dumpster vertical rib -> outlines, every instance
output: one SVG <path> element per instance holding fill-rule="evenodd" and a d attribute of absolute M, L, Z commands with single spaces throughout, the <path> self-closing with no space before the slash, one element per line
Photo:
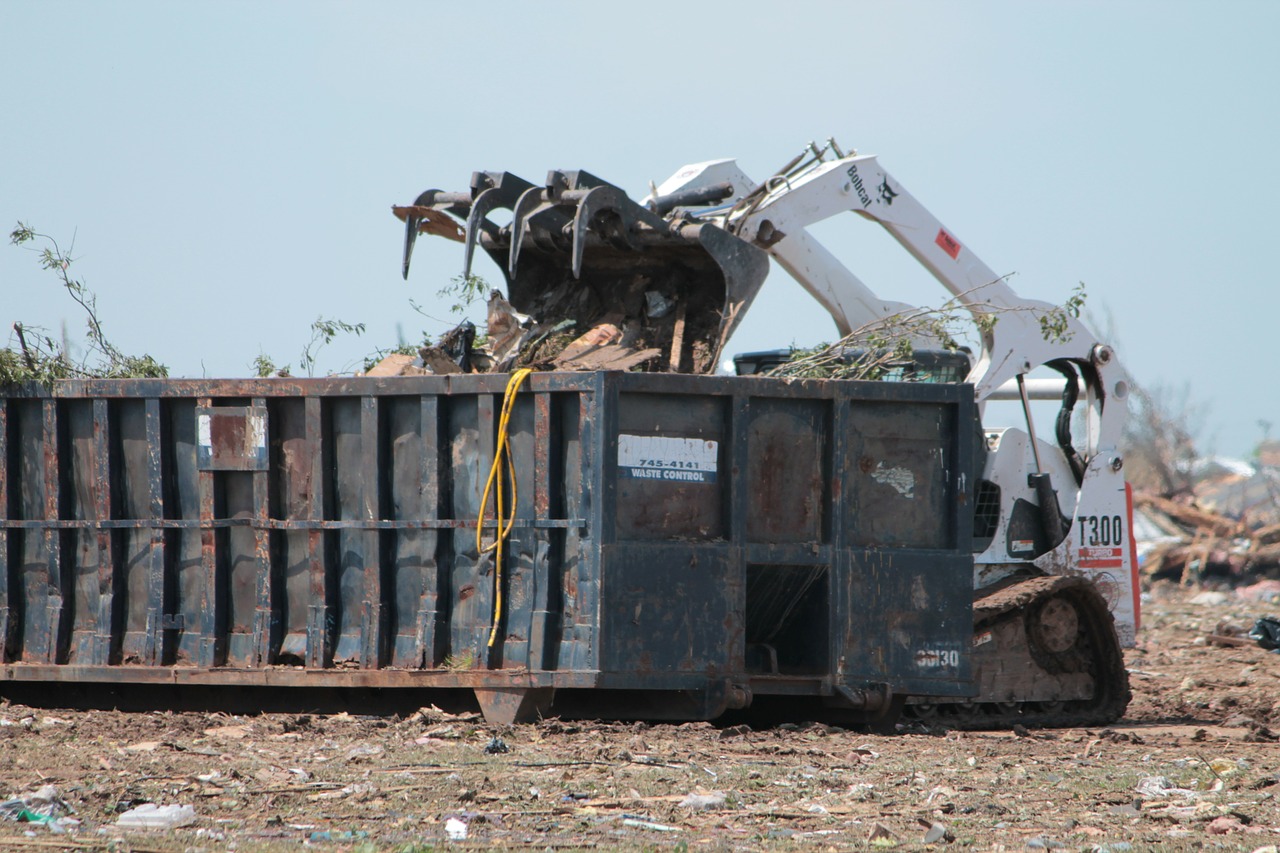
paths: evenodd
<path fill-rule="evenodd" d="M 216 533 L 213 523 L 215 512 L 215 472 L 202 466 L 198 473 L 199 509 L 202 571 L 205 575 L 201 601 L 201 640 L 199 648 L 199 666 L 209 668 L 218 665 L 221 646 L 220 630 L 222 626 L 217 566 Z M 199 408 L 208 408 L 212 406 L 212 398 L 199 396 L 196 403 Z"/>
<path fill-rule="evenodd" d="M 310 529 L 308 533 L 308 555 L 310 566 L 310 598 L 306 644 L 306 664 L 308 668 L 319 669 L 327 666 L 331 650 L 329 646 L 329 602 L 326 537 L 322 529 Z M 305 443 L 311 464 L 310 471 L 310 491 L 306 516 L 310 522 L 324 519 L 327 484 L 325 477 L 322 401 L 316 396 L 307 396 L 304 403 Z"/>
<path fill-rule="evenodd" d="M 728 574 L 733 589 L 726 591 L 725 611 L 738 619 L 733 645 L 726 649 L 726 665 L 730 672 L 745 672 L 746 647 L 747 577 L 747 520 L 749 516 L 750 490 L 749 438 L 751 425 L 751 399 L 747 394 L 736 393 L 731 396 L 729 420 L 725 433 L 729 446 L 726 451 L 729 472 L 728 483 L 722 486 L 729 493 L 724 503 L 727 507 L 726 527 L 730 544 Z"/>
<path fill-rule="evenodd" d="M 45 662 L 56 663 L 60 661 L 60 643 L 67 589 L 61 571 L 61 533 L 56 524 L 47 524 L 44 533 L 47 555 L 47 573 L 48 595 L 46 601 L 47 615 L 45 623 L 48 634 L 44 654 Z M 57 522 L 60 515 L 60 499 L 58 409 L 58 400 L 46 398 L 43 402 L 43 462 L 44 494 L 43 517 L 46 522 Z"/>
<path fill-rule="evenodd" d="M 96 635 L 90 663 L 96 665 L 107 665 L 110 661 L 113 638 L 113 613 L 115 578 L 114 550 L 110 530 L 100 527 L 96 532 L 98 550 Z M 109 519 L 111 514 L 110 424 L 108 400 L 96 398 L 93 402 L 92 446 L 93 464 L 91 489 L 93 495 L 92 518 L 99 520 Z"/>
<path fill-rule="evenodd" d="M 604 549 L 614 544 L 616 536 L 616 441 L 611 448 L 605 447 L 609 437 L 616 436 L 618 429 L 618 387 L 611 374 L 599 372 L 594 375 L 591 392 L 583 395 L 584 401 L 579 410 L 579 424 L 583 479 L 581 511 L 589 526 L 580 538 L 580 549 L 574 564 L 576 569 L 573 623 L 565 625 L 566 632 L 572 631 L 571 668 L 579 670 L 598 670 L 601 658 L 597 644 L 601 620 L 601 587 L 610 580 L 603 577 L 605 563 L 601 556 Z"/>
<path fill-rule="evenodd" d="M 550 628 L 550 591 L 553 580 L 551 569 L 551 539 L 560 532 L 536 526 L 533 532 L 534 558 L 532 583 L 533 591 L 529 604 L 530 620 L 526 659 L 526 666 L 532 671 L 545 669 L 547 635 Z M 545 522 L 551 518 L 552 490 L 552 477 L 555 454 L 553 450 L 554 433 L 552 410 L 552 395 L 547 392 L 537 392 L 534 397 L 534 515 L 536 522 Z"/>
<path fill-rule="evenodd" d="M 438 633 L 440 576 L 440 533 L 434 529 L 422 530 L 424 564 L 418 610 L 416 662 L 418 666 L 429 668 L 435 666 L 437 659 L 436 638 Z M 440 517 L 440 433 L 438 396 L 424 393 L 420 399 L 420 439 L 422 444 L 420 458 L 420 497 L 419 512 L 422 520 L 433 521 Z"/>
<path fill-rule="evenodd" d="M 749 455 L 748 440 L 750 424 L 750 398 L 744 394 L 734 394 L 731 399 L 730 425 L 725 434 L 729 445 L 725 455 L 729 464 L 730 472 L 726 486 L 730 492 L 728 496 L 726 525 L 729 541 L 738 549 L 745 548 L 749 498 Z M 745 566 L 739 565 L 739 570 L 745 574 Z"/>
<path fill-rule="evenodd" d="M 489 666 L 497 666 L 503 650 L 501 625 L 498 629 L 494 648 L 488 648 L 487 643 L 494 611 L 494 595 L 499 574 L 492 557 L 477 552 L 474 568 L 471 573 L 474 593 L 471 597 L 472 606 L 470 610 L 471 647 L 475 652 L 475 660 Z M 478 525 L 485 526 L 487 508 L 480 503 L 488 473 L 494 464 L 496 440 L 496 412 L 501 408 L 493 394 L 480 393 L 475 396 L 477 416 L 477 477 L 475 481 L 477 492 L 471 500 L 477 508 L 476 516 Z M 468 542 L 468 550 L 475 550 L 475 542 Z M 496 534 L 496 524 L 490 532 Z"/>
<path fill-rule="evenodd" d="M 264 666 L 271 662 L 271 646 L 273 622 L 273 603 L 272 599 L 273 577 L 270 543 L 270 532 L 268 528 L 270 461 L 267 465 L 258 468 L 251 473 L 254 528 L 255 559 L 257 574 L 256 602 L 254 626 L 253 666 Z M 264 431 L 269 423 L 266 398 L 256 397 L 252 399 L 250 419 L 261 416 Z"/>
<path fill-rule="evenodd" d="M 829 505 L 825 514 L 825 536 L 833 552 L 839 551 L 846 547 L 844 534 L 845 500 L 843 485 L 848 474 L 850 461 L 847 457 L 847 438 L 846 431 L 849 427 L 848 411 L 851 404 L 850 397 L 844 393 L 826 398 L 830 428 L 830 445 L 827 469 L 828 475 L 825 492 Z"/>
<path fill-rule="evenodd" d="M 383 586 L 382 579 L 384 564 L 381 543 L 381 532 L 374 528 L 364 531 L 361 536 L 364 555 L 363 576 L 363 605 L 361 666 L 369 670 L 380 667 L 384 625 Z M 361 399 L 361 460 L 361 495 L 360 520 L 375 521 L 381 518 L 381 496 L 384 474 L 379 465 L 379 452 L 381 441 L 379 422 L 379 399 L 373 395 Z"/>
<path fill-rule="evenodd" d="M 8 660 L 12 627 L 9 572 L 9 530 L 4 524 L 10 520 L 9 486 L 8 421 L 9 399 L 0 397 L 0 665 Z"/>
<path fill-rule="evenodd" d="M 952 412 L 956 422 L 952 430 L 955 449 L 953 469 L 960 472 L 974 472 L 979 461 L 975 459 L 977 448 L 967 439 L 971 434 L 963 425 L 979 422 L 976 401 L 971 393 L 959 393 L 959 403 Z M 973 538 L 973 499 L 977 486 L 977 477 L 963 475 L 950 477 L 950 482 L 959 484 L 954 503 L 956 515 L 955 530 L 952 548 L 961 553 L 968 551 Z"/>
<path fill-rule="evenodd" d="M 849 395 L 841 393 L 829 398 L 831 424 L 830 457 L 827 491 L 831 504 L 826 514 L 831 558 L 828 576 L 828 657 L 830 674 L 838 679 L 844 661 L 845 638 L 853 629 L 844 622 L 854 620 L 854 613 L 860 613 L 849 592 L 850 576 L 856 568 L 847 549 L 845 531 L 846 513 L 844 484 L 852 469 L 847 432 L 851 422 L 849 409 L 852 403 Z"/>

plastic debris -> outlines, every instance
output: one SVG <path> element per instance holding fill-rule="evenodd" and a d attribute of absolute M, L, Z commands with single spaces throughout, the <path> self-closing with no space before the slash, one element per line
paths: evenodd
<path fill-rule="evenodd" d="M 510 752 L 510 747 L 500 738 L 495 735 L 484 748 L 485 754 L 506 754 Z"/>
<path fill-rule="evenodd" d="M 41 824 L 50 824 L 59 818 L 73 812 L 69 805 L 61 798 L 56 787 L 52 785 L 45 785 L 33 792 L 29 792 L 13 798 L 0 802 L 0 818 L 22 822 Z"/>
<path fill-rule="evenodd" d="M 1201 796 L 1201 792 L 1183 788 L 1176 787 L 1172 781 L 1163 776 L 1150 776 L 1141 778 L 1134 791 L 1141 796 L 1152 798 L 1159 798 L 1173 796 L 1182 796 L 1189 799 Z"/>
<path fill-rule="evenodd" d="M 726 804 L 726 794 L 721 791 L 712 791 L 710 792 L 691 792 L 684 799 L 680 801 L 679 806 L 693 810 L 705 810 L 721 808 Z"/>
<path fill-rule="evenodd" d="M 382 746 L 374 744 L 359 744 L 346 751 L 344 758 L 348 761 L 355 761 L 377 757 L 382 755 L 385 751 Z"/>
<path fill-rule="evenodd" d="M 927 830 L 922 840 L 924 844 L 936 844 L 952 840 L 953 836 L 944 824 L 936 822 L 931 823 L 922 819 L 920 822 L 927 825 Z"/>
<path fill-rule="evenodd" d="M 1230 815 L 1225 815 L 1216 818 L 1209 822 L 1206 828 L 1209 835 L 1224 835 L 1243 830 L 1245 828 L 1243 823 L 1235 817 Z"/>
<path fill-rule="evenodd" d="M 351 831 L 350 830 L 335 832 L 328 830 L 312 832 L 309 837 L 309 841 L 313 842 L 320 841 L 353 841 L 368 838 L 369 833 L 363 830 Z"/>
<path fill-rule="evenodd" d="M 190 825 L 198 819 L 193 806 L 172 804 L 168 805 L 160 805 L 148 803 L 129 810 L 119 815 L 117 825 L 122 827 L 167 829 Z"/>
<path fill-rule="evenodd" d="M 623 825 L 628 827 L 644 829 L 661 832 L 677 832 L 681 831 L 679 827 L 671 826 L 640 819 L 627 817 L 622 820 Z"/>
<path fill-rule="evenodd" d="M 882 824 L 876 823 L 871 829 L 868 834 L 868 841 L 872 843 L 881 842 L 892 842 L 896 841 L 896 835 L 889 829 Z"/>
<path fill-rule="evenodd" d="M 446 834 L 449 840 L 456 841 L 466 840 L 468 836 L 468 824 L 460 819 L 451 817 L 447 819 L 445 826 Z"/>
<path fill-rule="evenodd" d="M 1259 647 L 1271 651 L 1280 650 L 1280 620 L 1272 617 L 1262 617 L 1256 621 L 1255 625 L 1248 635 L 1252 639 L 1256 641 Z"/>

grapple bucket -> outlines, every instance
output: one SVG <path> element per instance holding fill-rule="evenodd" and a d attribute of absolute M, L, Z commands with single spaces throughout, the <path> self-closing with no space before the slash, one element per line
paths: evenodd
<path fill-rule="evenodd" d="M 646 371 L 713 373 L 726 343 L 769 271 L 765 252 L 709 223 L 689 221 L 677 207 L 661 216 L 662 199 L 651 209 L 630 199 L 623 190 L 586 172 L 552 170 L 540 187 L 509 173 L 475 172 L 468 193 L 427 190 L 410 205 L 392 209 L 406 224 L 403 270 L 406 277 L 417 234 L 430 233 L 465 242 L 464 274 L 469 274 L 476 246 L 489 254 L 506 276 L 509 304 L 543 331 L 543 339 L 554 329 L 562 340 L 571 340 L 576 359 L 550 362 L 557 366 L 584 369 L 641 369 Z M 498 209 L 510 211 L 510 224 L 498 225 L 489 216 Z M 588 338 L 588 353 L 573 346 Z M 525 362 L 538 363 L 538 357 L 531 352 Z"/>

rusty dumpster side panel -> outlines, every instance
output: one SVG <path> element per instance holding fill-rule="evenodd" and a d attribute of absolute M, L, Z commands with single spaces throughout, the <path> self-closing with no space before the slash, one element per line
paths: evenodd
<path fill-rule="evenodd" d="M 702 698 L 673 716 L 713 716 L 756 695 L 813 695 L 854 702 L 869 684 L 929 695 L 967 695 L 971 573 L 968 493 L 976 424 L 970 388 L 623 373 L 536 373 L 518 396 L 510 427 L 516 518 L 500 576 L 504 603 L 496 643 L 488 645 L 496 583 L 492 555 L 477 553 L 475 537 L 506 376 L 218 380 L 95 380 L 0 392 L 0 680 L 474 689 L 492 715 L 550 708 L 557 691 L 603 691 L 682 691 Z"/>

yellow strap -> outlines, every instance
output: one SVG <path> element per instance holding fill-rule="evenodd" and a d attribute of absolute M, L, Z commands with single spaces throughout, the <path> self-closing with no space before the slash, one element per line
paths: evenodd
<path fill-rule="evenodd" d="M 487 645 L 491 648 L 495 643 L 502 611 L 503 542 L 510 532 L 514 523 L 518 491 L 514 464 L 508 439 L 509 422 L 518 390 L 532 372 L 530 368 L 521 368 L 512 373 L 507 384 L 500 416 L 493 462 L 482 497 L 476 535 L 476 544 L 478 555 L 491 550 L 495 552 L 495 578 L 494 609 L 491 630 Z M 484 519 L 491 492 L 495 495 L 495 513 L 496 527 L 494 540 L 488 547 L 483 544 Z M 511 480 L 511 504 L 509 517 L 504 512 L 504 478 L 504 463 Z"/>

